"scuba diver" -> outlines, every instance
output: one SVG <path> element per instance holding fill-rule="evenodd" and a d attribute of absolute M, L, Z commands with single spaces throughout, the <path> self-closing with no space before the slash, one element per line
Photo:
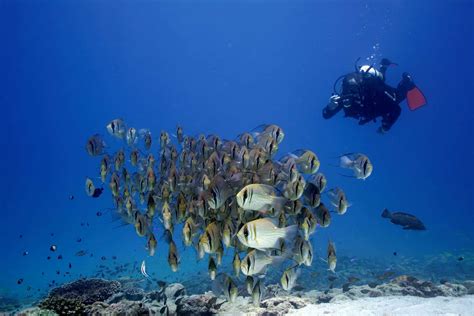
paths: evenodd
<path fill-rule="evenodd" d="M 414 110 L 426 104 L 426 100 L 423 94 L 414 83 L 410 75 L 406 72 L 402 74 L 402 79 L 396 88 L 391 87 L 385 83 L 385 78 L 386 70 L 391 66 L 398 65 L 385 58 L 381 59 L 380 70 L 375 69 L 373 66 L 365 65 L 358 67 L 357 62 L 360 58 L 356 60 L 356 71 L 342 76 L 337 79 L 334 85 L 334 93 L 330 98 L 330 102 L 323 110 L 323 117 L 327 119 L 331 118 L 342 109 L 346 117 L 352 117 L 359 120 L 359 125 L 363 125 L 371 121 L 375 122 L 377 117 L 382 117 L 382 123 L 377 131 L 380 133 L 386 133 L 391 128 L 398 118 L 401 112 L 401 108 L 399 104 L 406 99 L 410 110 Z M 336 92 L 336 86 L 341 79 L 343 79 L 341 92 Z"/>

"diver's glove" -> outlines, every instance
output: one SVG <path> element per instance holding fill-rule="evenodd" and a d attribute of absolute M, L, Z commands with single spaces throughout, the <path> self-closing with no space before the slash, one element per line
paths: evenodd
<path fill-rule="evenodd" d="M 327 106 L 327 107 L 329 110 L 333 110 L 337 108 L 339 105 L 338 101 L 339 102 L 341 98 L 339 95 L 335 94 L 330 97 L 329 102 Z"/>

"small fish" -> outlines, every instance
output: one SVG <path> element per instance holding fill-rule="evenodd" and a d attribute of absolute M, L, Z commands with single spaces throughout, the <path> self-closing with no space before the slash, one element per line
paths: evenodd
<path fill-rule="evenodd" d="M 141 237 L 145 236 L 149 229 L 149 220 L 146 216 L 146 215 L 139 213 L 141 212 L 136 212 L 135 217 L 135 221 L 134 225 L 136 230 L 137 235 Z"/>
<path fill-rule="evenodd" d="M 141 264 L 141 268 L 140 269 L 141 273 L 145 278 L 149 279 L 151 277 L 147 274 L 146 269 L 146 264 L 144 259 Z"/>
<path fill-rule="evenodd" d="M 258 279 L 252 291 L 252 301 L 254 306 L 259 307 L 260 305 L 260 303 L 263 297 L 263 286 L 261 283 L 261 279 Z"/>
<path fill-rule="evenodd" d="M 184 137 L 183 130 L 181 126 L 177 126 L 176 136 L 179 143 L 182 144 L 184 141 Z"/>
<path fill-rule="evenodd" d="M 185 222 L 183 226 L 183 232 L 182 230 L 183 236 L 183 240 L 186 246 L 190 246 L 192 243 L 192 239 L 196 232 L 196 226 L 194 222 L 192 217 L 189 217 Z"/>
<path fill-rule="evenodd" d="M 254 278 L 252 276 L 248 275 L 245 282 L 246 284 L 247 293 L 250 295 L 252 295 L 252 293 L 254 286 Z"/>
<path fill-rule="evenodd" d="M 171 240 L 169 244 L 168 262 L 172 271 L 175 272 L 179 271 L 178 270 L 179 260 L 177 249 L 175 243 Z"/>
<path fill-rule="evenodd" d="M 160 134 L 160 147 L 162 150 L 169 144 L 170 140 L 169 134 L 167 132 L 163 131 Z"/>
<path fill-rule="evenodd" d="M 225 202 L 229 198 L 234 194 L 231 188 L 221 176 L 217 174 L 210 183 L 209 190 L 211 194 L 208 200 L 208 204 L 211 209 L 217 209 L 221 207 Z"/>
<path fill-rule="evenodd" d="M 306 204 L 313 208 L 318 207 L 320 203 L 321 199 L 321 194 L 319 188 L 315 184 L 311 182 L 307 182 L 303 193 L 304 200 Z"/>
<path fill-rule="evenodd" d="M 230 276 L 226 276 L 224 283 L 224 294 L 229 302 L 231 303 L 235 302 L 236 299 L 238 295 L 238 289 L 235 283 Z"/>
<path fill-rule="evenodd" d="M 266 211 L 273 209 L 280 211 L 284 207 L 287 200 L 286 198 L 278 195 L 277 190 L 273 187 L 269 185 L 259 184 L 251 184 L 246 186 L 236 195 L 236 199 L 239 206 L 245 210 Z"/>
<path fill-rule="evenodd" d="M 22 284 L 24 280 L 21 278 L 17 280 L 17 284 L 20 285 Z"/>
<path fill-rule="evenodd" d="M 100 167 L 100 175 L 102 183 L 104 183 L 106 180 L 107 175 L 110 169 L 110 157 L 106 154 L 102 157 Z"/>
<path fill-rule="evenodd" d="M 149 235 L 147 243 L 147 248 L 150 256 L 154 256 L 155 252 L 156 252 L 157 242 L 157 241 L 153 233 L 150 232 Z"/>
<path fill-rule="evenodd" d="M 58 255 L 57 259 L 60 260 L 64 259 L 63 258 L 63 256 L 62 255 Z"/>
<path fill-rule="evenodd" d="M 135 144 L 137 139 L 137 131 L 135 128 L 131 127 L 127 130 L 126 136 L 126 140 L 128 145 L 131 146 Z"/>
<path fill-rule="evenodd" d="M 98 211 L 96 214 L 97 217 L 100 217 L 104 214 L 100 211 Z"/>
<path fill-rule="evenodd" d="M 354 276 L 349 276 L 347 280 L 349 283 L 356 283 L 356 282 L 360 281 L 360 279 Z"/>
<path fill-rule="evenodd" d="M 287 199 L 292 200 L 296 200 L 300 198 L 303 195 L 306 184 L 305 178 L 301 175 L 298 175 L 295 181 L 291 182 L 287 182 L 283 189 L 283 194 Z"/>
<path fill-rule="evenodd" d="M 283 131 L 279 126 L 272 124 L 261 124 L 263 125 L 258 126 L 252 130 L 253 135 L 257 138 L 259 139 L 264 136 L 270 136 L 277 141 L 278 145 L 282 142 L 285 135 Z"/>
<path fill-rule="evenodd" d="M 232 263 L 234 273 L 236 277 L 239 277 L 241 269 L 241 262 L 240 257 L 238 251 L 236 251 L 234 255 L 234 257 Z"/>
<path fill-rule="evenodd" d="M 289 155 L 295 160 L 295 162 L 299 171 L 306 174 L 313 174 L 317 172 L 320 166 L 319 160 L 315 153 L 309 150 L 304 149 L 300 149 L 293 152 Z"/>
<path fill-rule="evenodd" d="M 50 247 L 50 251 L 55 252 L 57 250 L 57 246 L 55 245 L 51 245 Z"/>
<path fill-rule="evenodd" d="M 209 275 L 211 280 L 214 280 L 216 276 L 217 270 L 217 265 L 213 256 L 209 256 L 209 260 L 208 269 Z"/>
<path fill-rule="evenodd" d="M 145 129 L 141 129 L 139 132 L 139 135 L 143 138 L 144 144 L 146 150 L 150 150 L 152 143 L 152 138 L 151 133 L 149 130 Z"/>
<path fill-rule="evenodd" d="M 327 227 L 329 226 L 331 222 L 331 218 L 329 210 L 325 207 L 324 203 L 321 202 L 319 206 L 315 209 L 315 213 L 317 221 L 318 224 L 322 227 Z"/>
<path fill-rule="evenodd" d="M 340 156 L 340 167 L 345 168 L 352 169 L 354 174 L 355 178 L 364 180 L 371 175 L 373 170 L 373 166 L 369 159 L 366 155 L 358 153 L 348 153 Z"/>
<path fill-rule="evenodd" d="M 113 196 L 115 197 L 119 196 L 120 183 L 120 179 L 116 172 L 114 172 L 111 177 L 109 185 L 111 191 Z"/>
<path fill-rule="evenodd" d="M 303 264 L 307 266 L 311 266 L 313 258 L 313 251 L 312 246 L 310 242 L 298 236 L 295 242 L 293 251 L 295 255 L 294 259 L 299 265 Z"/>
<path fill-rule="evenodd" d="M 26 256 L 30 253 L 28 251 L 24 251 L 23 254 L 23 256 Z"/>
<path fill-rule="evenodd" d="M 85 185 L 85 190 L 88 196 L 92 196 L 93 195 L 95 191 L 95 187 L 91 179 L 90 178 L 86 178 Z"/>
<path fill-rule="evenodd" d="M 205 253 L 215 253 L 219 247 L 219 243 L 221 243 L 221 234 L 218 226 L 216 222 L 211 222 L 206 228 L 204 233 L 201 236 L 199 240 L 199 244 Z"/>
<path fill-rule="evenodd" d="M 397 252 L 393 252 L 393 255 L 396 256 L 397 256 Z"/>
<path fill-rule="evenodd" d="M 75 256 L 78 256 L 79 257 L 87 255 L 88 252 L 85 250 L 81 250 L 77 252 L 76 252 Z"/>
<path fill-rule="evenodd" d="M 324 191 L 327 185 L 327 180 L 324 174 L 321 173 L 317 173 L 317 174 L 311 177 L 309 181 L 317 186 L 321 194 Z"/>
<path fill-rule="evenodd" d="M 133 167 L 137 166 L 139 159 L 139 153 L 138 149 L 135 149 L 131 151 L 130 156 L 130 162 Z"/>
<path fill-rule="evenodd" d="M 95 134 L 89 138 L 86 144 L 86 150 L 90 156 L 97 156 L 103 154 L 106 146 L 105 142 L 104 142 L 99 134 Z"/>
<path fill-rule="evenodd" d="M 282 276 L 280 280 L 282 287 L 285 291 L 289 291 L 296 285 L 296 281 L 300 273 L 300 271 L 298 268 L 298 264 L 294 266 L 289 268 L 284 271 Z"/>
<path fill-rule="evenodd" d="M 462 256 L 460 256 L 456 259 L 459 261 L 463 261 L 464 259 L 464 257 Z"/>
<path fill-rule="evenodd" d="M 248 275 L 255 275 L 264 273 L 266 269 L 267 265 L 272 264 L 278 263 L 285 259 L 284 257 L 280 256 L 271 256 L 264 252 L 255 249 L 248 252 L 247 254 L 241 262 L 241 270 L 243 274 Z"/>
<path fill-rule="evenodd" d="M 331 204 L 335 207 L 338 214 L 342 215 L 346 213 L 348 207 L 350 207 L 350 203 L 349 203 L 343 190 L 339 188 L 333 188 L 328 191 L 328 193 L 330 200 Z"/>
<path fill-rule="evenodd" d="M 74 195 L 70 195 L 69 198 L 69 200 L 74 200 Z"/>
<path fill-rule="evenodd" d="M 328 266 L 329 270 L 335 273 L 335 270 L 337 261 L 335 244 L 331 241 L 328 242 L 327 253 L 327 258 Z"/>
<path fill-rule="evenodd" d="M 426 228 L 422 222 L 422 221 L 413 215 L 407 213 L 399 212 L 391 212 L 387 210 L 389 209 L 384 209 L 381 216 L 384 218 L 389 218 L 392 224 L 403 226 L 404 231 L 405 230 L 426 230 Z"/>
<path fill-rule="evenodd" d="M 108 131 L 110 135 L 114 136 L 120 139 L 122 139 L 125 137 L 126 129 L 124 121 L 121 119 L 113 119 L 107 126 L 107 131 Z"/>
<path fill-rule="evenodd" d="M 293 240 L 297 233 L 298 229 L 297 225 L 293 225 L 283 228 L 279 228 L 276 221 L 269 218 L 262 218 L 246 223 L 240 230 L 237 235 L 237 236 L 241 243 L 248 247 L 261 250 L 271 248 L 278 248 L 280 238 L 288 240 Z"/>
<path fill-rule="evenodd" d="M 101 259 L 103 261 L 107 260 L 105 256 L 102 256 Z"/>

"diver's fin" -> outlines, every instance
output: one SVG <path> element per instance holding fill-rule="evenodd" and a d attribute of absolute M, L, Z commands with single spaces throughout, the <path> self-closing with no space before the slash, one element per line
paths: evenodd
<path fill-rule="evenodd" d="M 413 111 L 423 106 L 427 103 L 425 96 L 419 88 L 415 86 L 410 90 L 407 93 L 407 101 L 409 109 Z"/>

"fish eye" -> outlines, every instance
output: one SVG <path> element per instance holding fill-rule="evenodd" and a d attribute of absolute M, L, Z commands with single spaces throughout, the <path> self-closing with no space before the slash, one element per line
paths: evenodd
<path fill-rule="evenodd" d="M 244 227 L 244 231 L 243 231 L 245 239 L 247 239 L 249 234 L 249 232 L 247 227 L 248 226 Z"/>

